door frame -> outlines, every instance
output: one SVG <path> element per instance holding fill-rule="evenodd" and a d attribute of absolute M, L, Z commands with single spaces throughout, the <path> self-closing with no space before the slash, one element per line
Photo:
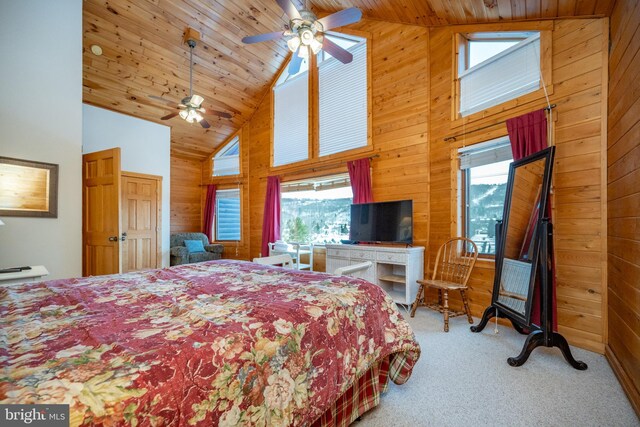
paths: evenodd
<path fill-rule="evenodd" d="M 123 177 L 127 177 L 153 180 L 157 181 L 156 204 L 157 207 L 156 212 L 156 268 L 162 268 L 163 259 L 162 258 L 162 190 L 163 176 L 148 174 L 126 171 L 121 171 L 120 175 L 122 180 Z M 125 191 L 124 186 L 121 187 L 121 207 L 122 205 L 122 198 L 124 197 Z M 120 217 L 124 214 L 124 209 L 121 209 Z M 124 262 L 124 256 L 122 256 L 122 262 Z"/>

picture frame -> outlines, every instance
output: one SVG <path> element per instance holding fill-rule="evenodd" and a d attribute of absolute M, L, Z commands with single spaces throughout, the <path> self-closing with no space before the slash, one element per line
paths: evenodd
<path fill-rule="evenodd" d="M 0 216 L 26 217 L 57 218 L 58 206 L 58 182 L 59 166 L 55 164 L 0 156 Z"/>

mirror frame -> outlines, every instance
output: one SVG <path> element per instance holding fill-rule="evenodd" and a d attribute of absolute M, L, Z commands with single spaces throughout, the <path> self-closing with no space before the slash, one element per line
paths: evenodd
<path fill-rule="evenodd" d="M 509 316 L 525 327 L 530 325 L 534 291 L 538 269 L 540 250 L 539 224 L 546 214 L 551 182 L 551 173 L 554 157 L 555 147 L 551 146 L 534 154 L 513 162 L 510 166 L 504 206 L 501 230 L 496 254 L 494 286 L 492 296 L 492 305 L 499 307 L 501 311 L 507 312 Z M 531 262 L 531 272 L 529 282 L 528 292 L 524 315 L 499 301 L 500 287 L 502 276 L 503 263 L 507 234 L 514 182 L 514 178 L 517 168 L 534 162 L 545 158 L 545 164 L 540 195 L 540 206 L 536 223 L 536 233 L 532 237 L 531 242 L 534 246 Z"/>
<path fill-rule="evenodd" d="M 55 164 L 19 159 L 4 157 L 0 156 L 0 164 L 7 164 L 21 166 L 27 168 L 43 169 L 49 171 L 49 179 L 47 192 L 48 194 L 48 210 L 12 209 L 8 209 L 4 206 L 0 206 L 0 216 L 25 217 L 52 218 L 57 218 L 58 204 L 58 170 L 59 166 Z"/>

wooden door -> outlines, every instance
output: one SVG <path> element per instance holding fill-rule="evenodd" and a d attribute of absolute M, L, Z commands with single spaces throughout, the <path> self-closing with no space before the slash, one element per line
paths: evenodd
<path fill-rule="evenodd" d="M 162 177 L 128 172 L 122 172 L 122 227 L 125 238 L 123 246 L 122 272 L 127 272 L 161 267 L 161 231 L 160 221 L 161 201 L 161 187 Z"/>
<path fill-rule="evenodd" d="M 83 155 L 83 276 L 96 275 L 115 274 L 121 272 L 120 259 L 120 242 L 119 238 L 121 233 L 120 222 L 120 148 L 115 148 Z"/>

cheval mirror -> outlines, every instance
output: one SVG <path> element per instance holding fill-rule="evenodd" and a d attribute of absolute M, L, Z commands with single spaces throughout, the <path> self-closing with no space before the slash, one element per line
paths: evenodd
<path fill-rule="evenodd" d="M 519 333 L 529 335 L 519 356 L 508 358 L 508 365 L 519 366 L 525 363 L 533 349 L 539 346 L 559 347 L 568 363 L 578 370 L 586 369 L 587 365 L 574 359 L 567 342 L 562 335 L 553 331 L 553 312 L 552 308 L 553 274 L 550 264 L 552 249 L 552 226 L 547 217 L 547 208 L 555 147 L 550 147 L 532 155 L 513 162 L 510 167 L 504 206 L 503 219 L 496 224 L 496 241 L 497 245 L 492 303 L 485 311 L 479 324 L 471 327 L 471 332 L 480 332 L 492 317 L 508 318 Z M 537 286 L 540 291 L 540 325 L 532 323 L 534 291 Z"/>

